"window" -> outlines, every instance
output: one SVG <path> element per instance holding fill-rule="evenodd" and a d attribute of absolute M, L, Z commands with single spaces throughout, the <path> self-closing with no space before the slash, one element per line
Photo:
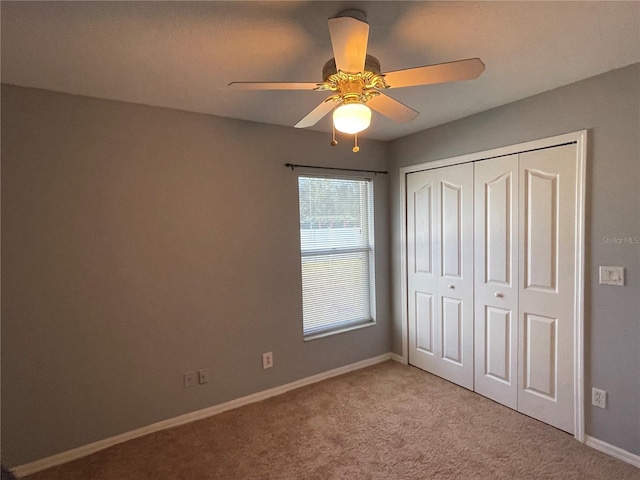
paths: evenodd
<path fill-rule="evenodd" d="M 375 323 L 373 223 L 373 183 L 367 179 L 333 178 L 309 176 L 300 176 L 298 182 L 299 194 L 301 255 L 303 306 L 303 329 L 305 338 L 323 335 Z"/>

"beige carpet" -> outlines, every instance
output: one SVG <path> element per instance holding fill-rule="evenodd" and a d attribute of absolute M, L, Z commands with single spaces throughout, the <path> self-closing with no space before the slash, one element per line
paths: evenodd
<path fill-rule="evenodd" d="M 140 480 L 269 479 L 571 479 L 640 479 L 640 470 L 579 443 L 572 436 L 417 369 L 392 362 L 382 364 L 338 377 L 207 419 L 130 441 L 79 460 L 32 475 L 29 480 Z"/>

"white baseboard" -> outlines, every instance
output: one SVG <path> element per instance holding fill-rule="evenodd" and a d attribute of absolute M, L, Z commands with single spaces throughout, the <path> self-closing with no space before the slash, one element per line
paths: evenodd
<path fill-rule="evenodd" d="M 640 456 L 639 456 L 595 438 L 585 434 L 585 444 L 593 448 L 632 465 L 640 469 Z"/>
<path fill-rule="evenodd" d="M 402 364 L 408 364 L 408 362 L 404 359 L 402 355 L 394 354 L 396 353 L 391 353 L 390 355 L 392 360 Z"/>
<path fill-rule="evenodd" d="M 13 468 L 13 473 L 18 477 L 26 476 L 42 470 L 78 459 L 123 442 L 166 429 L 182 425 L 205 418 L 233 409 L 270 398 L 298 388 L 370 366 L 392 359 L 395 354 L 389 353 L 344 366 L 289 383 L 204 409 L 162 421 L 131 431 L 111 437 L 26 464 Z"/>

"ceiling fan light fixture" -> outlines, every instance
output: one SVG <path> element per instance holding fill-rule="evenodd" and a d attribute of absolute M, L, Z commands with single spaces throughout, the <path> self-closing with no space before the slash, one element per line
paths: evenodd
<path fill-rule="evenodd" d="M 361 103 L 343 103 L 336 108 L 333 113 L 333 122 L 336 130 L 348 134 L 355 134 L 360 132 L 369 127 L 371 120 L 371 111 L 369 107 Z"/>

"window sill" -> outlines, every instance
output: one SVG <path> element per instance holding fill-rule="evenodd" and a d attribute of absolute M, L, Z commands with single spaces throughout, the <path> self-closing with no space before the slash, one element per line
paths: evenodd
<path fill-rule="evenodd" d="M 303 339 L 305 342 L 327 337 L 330 336 L 343 333 L 368 327 L 376 325 L 376 321 L 372 319 L 364 323 L 360 323 L 348 325 L 334 329 L 327 330 L 305 335 Z"/>

